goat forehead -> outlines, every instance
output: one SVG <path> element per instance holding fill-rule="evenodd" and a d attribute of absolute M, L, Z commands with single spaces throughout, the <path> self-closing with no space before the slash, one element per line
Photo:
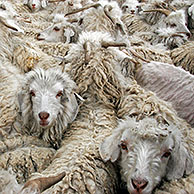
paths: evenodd
<path fill-rule="evenodd" d="M 33 82 L 32 82 L 30 86 L 31 91 L 32 90 L 45 92 L 46 91 L 53 92 L 57 92 L 61 90 L 62 91 L 64 87 L 64 84 L 61 82 L 54 80 L 56 81 L 51 81 L 49 82 L 45 80 L 44 81 L 42 80 L 37 80 Z"/>
<path fill-rule="evenodd" d="M 164 125 L 160 126 L 161 125 L 155 126 L 157 125 L 152 125 L 151 123 L 147 123 L 146 125 L 146 122 L 142 123 L 138 123 L 138 121 L 134 126 L 130 125 L 131 123 L 127 123 L 129 124 L 125 123 L 126 125 L 123 126 L 125 129 L 122 135 L 122 139 L 130 139 L 128 140 L 139 139 L 146 140 L 150 139 L 150 141 L 158 141 L 160 142 L 167 138 L 171 132 L 168 128 L 168 127 Z"/>
<path fill-rule="evenodd" d="M 145 167 L 147 163 L 147 159 L 148 157 L 150 162 L 153 158 L 157 158 L 161 153 L 167 151 L 165 150 L 171 149 L 171 151 L 174 147 L 175 141 L 172 134 L 171 134 L 166 137 L 162 137 L 162 138 L 158 136 L 157 138 L 147 137 L 145 137 L 140 134 L 126 133 L 127 129 L 123 134 L 121 141 L 127 142 L 129 151 L 128 154 L 131 155 L 131 154 L 134 155 L 133 157 L 137 157 L 138 160 L 140 164 L 141 164 L 145 163 Z"/>
<path fill-rule="evenodd" d="M 36 4 L 40 4 L 40 0 L 30 0 L 30 3 Z"/>
<path fill-rule="evenodd" d="M 137 150 L 141 151 L 145 150 L 154 149 L 152 148 L 160 149 L 161 145 L 165 143 L 162 143 L 166 141 L 160 142 L 162 141 L 160 141 L 156 138 L 147 137 L 146 139 L 146 137 L 142 137 L 141 135 L 134 134 L 130 134 L 128 137 L 128 141 L 127 141 L 126 136 L 122 139 L 125 139 L 128 143 L 129 144 L 129 148 L 130 146 L 134 147 L 135 150 L 137 151 Z"/>
<path fill-rule="evenodd" d="M 161 150 L 161 146 L 158 142 L 146 141 L 145 140 L 143 141 L 139 140 L 135 146 L 134 151 L 136 154 L 137 160 L 137 164 L 141 164 L 140 166 L 142 167 L 142 163 L 145 168 L 146 168 L 147 165 L 149 165 L 149 162 L 156 158 L 160 155 Z M 149 157 L 149 161 L 148 159 Z"/>

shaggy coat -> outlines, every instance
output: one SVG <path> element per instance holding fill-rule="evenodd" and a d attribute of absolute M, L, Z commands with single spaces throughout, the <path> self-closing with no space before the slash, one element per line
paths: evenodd
<path fill-rule="evenodd" d="M 49 44 L 51 45 L 42 45 L 42 48 L 41 48 L 41 44 L 37 45 L 29 43 L 26 41 L 21 41 L 21 39 L 14 39 L 13 42 L 13 54 L 12 52 L 13 58 L 13 64 L 20 69 L 21 73 L 25 73 L 36 68 L 44 68 L 42 69 L 56 68 L 60 69 L 59 63 L 60 64 L 61 62 L 60 55 L 57 59 L 57 56 L 60 53 L 56 51 L 58 50 L 52 51 L 55 48 L 51 48 L 56 45 Z M 69 47 L 62 47 L 63 51 L 67 52 L 67 48 Z M 45 52 L 49 52 L 50 56 L 42 51 L 43 50 L 40 49 L 45 49 Z M 48 51 L 48 46 L 49 48 L 50 51 Z M 52 57 L 55 56 L 56 56 L 56 57 Z"/>
<path fill-rule="evenodd" d="M 193 57 L 194 49 L 194 41 L 191 41 L 187 43 L 175 49 L 174 49 L 170 52 L 170 56 L 174 65 L 176 66 L 180 66 L 181 67 L 187 71 L 194 75 L 194 55 Z"/>
<path fill-rule="evenodd" d="M 11 127 L 16 118 L 18 109 L 17 104 L 17 98 L 16 93 L 21 87 L 21 83 L 23 79 L 23 76 L 19 74 L 19 70 L 16 68 L 9 62 L 1 61 L 0 59 L 0 140 L 8 136 L 11 130 Z"/>

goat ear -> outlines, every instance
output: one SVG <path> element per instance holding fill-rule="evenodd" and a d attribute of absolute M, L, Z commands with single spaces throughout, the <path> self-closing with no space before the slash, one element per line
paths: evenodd
<path fill-rule="evenodd" d="M 120 149 L 118 145 L 119 139 L 120 141 L 120 135 L 118 138 L 118 134 L 113 134 L 113 135 L 106 137 L 104 141 L 101 144 L 99 148 L 99 152 L 101 157 L 103 160 L 103 161 L 107 162 L 109 159 L 111 162 L 115 162 L 119 157 L 120 153 Z"/>
<path fill-rule="evenodd" d="M 42 0 L 41 3 L 42 8 L 45 8 L 47 5 L 47 0 Z"/>
<path fill-rule="evenodd" d="M 29 0 L 23 0 L 23 4 L 26 5 L 27 5 Z"/>
<path fill-rule="evenodd" d="M 19 111 L 20 114 L 22 112 L 22 108 L 23 98 L 23 94 L 21 90 L 17 95 L 17 99 Z"/>
<path fill-rule="evenodd" d="M 167 174 L 166 176 L 168 180 L 178 179 L 181 178 L 184 174 L 189 174 L 193 172 L 194 168 L 194 161 L 193 157 L 184 146 L 182 142 L 178 145 L 180 146 L 174 150 L 172 154 L 170 159 L 169 160 L 167 167 Z"/>
<path fill-rule="evenodd" d="M 76 98 L 78 105 L 84 104 L 82 103 L 85 101 L 80 95 L 75 92 L 74 94 Z"/>
<path fill-rule="evenodd" d="M 66 42 L 68 45 L 71 41 L 71 36 L 72 38 L 75 34 L 75 33 L 72 28 L 64 28 L 64 37 L 66 37 Z"/>
<path fill-rule="evenodd" d="M 76 93 L 72 93 L 69 99 L 69 103 L 71 107 L 71 111 L 70 120 L 69 122 L 73 122 L 75 119 L 78 113 L 80 105 L 82 104 L 84 100 L 81 96 Z"/>

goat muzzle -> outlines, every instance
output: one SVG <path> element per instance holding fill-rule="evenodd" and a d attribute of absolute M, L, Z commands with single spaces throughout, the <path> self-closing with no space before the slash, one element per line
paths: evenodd
<path fill-rule="evenodd" d="M 138 192 L 136 193 L 141 193 L 146 187 L 148 185 L 148 181 L 140 178 L 136 179 L 131 179 L 131 181 L 132 185 L 135 190 L 136 191 Z"/>
<path fill-rule="evenodd" d="M 35 38 L 40 41 L 42 40 L 46 40 L 44 38 L 40 38 L 41 35 L 42 34 L 38 33 Z"/>
<path fill-rule="evenodd" d="M 39 125 L 40 124 L 42 126 L 46 126 L 50 123 L 46 120 L 50 117 L 48 116 L 50 116 L 49 113 L 45 112 L 40 112 L 38 115 L 40 119 Z"/>

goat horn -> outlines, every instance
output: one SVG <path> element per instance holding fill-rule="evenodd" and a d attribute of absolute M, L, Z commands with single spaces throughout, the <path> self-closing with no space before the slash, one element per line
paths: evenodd
<path fill-rule="evenodd" d="M 85 50 L 85 63 L 88 64 L 90 59 L 91 52 L 92 48 L 91 50 L 91 46 L 90 42 L 86 41 L 83 46 Z"/>
<path fill-rule="evenodd" d="M 18 31 L 18 29 L 13 26 L 12 26 L 6 22 L 6 20 L 2 17 L 0 15 L 0 22 L 7 27 L 15 31 Z"/>
<path fill-rule="evenodd" d="M 4 4 L 0 4 L 0 8 L 4 10 L 6 10 L 6 6 Z"/>
<path fill-rule="evenodd" d="M 91 4 L 86 6 L 79 9 L 73 10 L 73 11 L 66 14 L 65 15 L 64 17 L 77 13 L 81 12 L 82 11 L 86 10 L 93 7 L 95 8 L 99 8 L 98 7 L 102 5 L 98 3 L 97 3 L 93 4 Z"/>
<path fill-rule="evenodd" d="M 71 23 L 78 22 L 78 19 L 72 18 L 74 19 L 67 19 L 67 22 Z"/>
<path fill-rule="evenodd" d="M 182 38 L 183 36 L 183 35 L 176 33 L 175 33 L 171 35 L 171 37 L 175 37 L 178 36 Z"/>
<path fill-rule="evenodd" d="M 24 186 L 22 189 L 23 190 L 29 187 L 33 188 L 38 189 L 39 192 L 42 192 L 47 189 L 61 180 L 63 179 L 66 174 L 67 173 L 63 172 L 59 174 L 60 175 L 49 177 L 43 177 L 28 181 Z"/>
<path fill-rule="evenodd" d="M 160 12 L 166 15 L 166 16 L 170 15 L 171 11 L 166 9 L 154 9 L 152 10 L 146 10 L 143 12 Z"/>
<path fill-rule="evenodd" d="M 104 6 L 104 12 L 106 16 L 110 19 L 113 24 L 115 24 L 116 23 L 114 18 L 111 16 L 110 11 L 112 10 L 112 6 L 108 5 Z"/>
<path fill-rule="evenodd" d="M 120 42 L 110 42 L 102 41 L 101 46 L 105 48 L 112 47 L 119 47 L 124 46 L 124 47 L 128 46 L 124 43 Z"/>

